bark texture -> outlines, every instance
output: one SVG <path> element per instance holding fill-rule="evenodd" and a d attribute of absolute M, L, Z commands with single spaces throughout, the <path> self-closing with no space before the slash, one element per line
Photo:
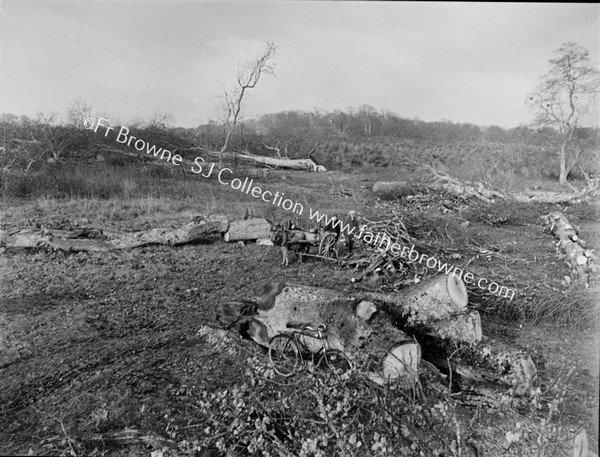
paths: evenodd
<path fill-rule="evenodd" d="M 268 239 L 270 234 L 271 225 L 268 221 L 262 218 L 249 218 L 251 219 L 239 220 L 230 222 L 229 227 L 223 238 L 225 242 L 245 241 L 263 239 Z"/>
<path fill-rule="evenodd" d="M 446 275 L 442 274 L 423 281 L 418 284 L 390 294 L 365 292 L 365 295 L 372 299 L 384 302 L 386 311 L 394 316 L 403 320 L 408 326 L 412 326 L 445 319 L 457 314 L 463 313 L 467 310 L 468 296 L 466 287 L 461 278 L 453 274 Z"/>
<path fill-rule="evenodd" d="M 302 159 L 291 159 L 277 158 L 265 156 L 254 155 L 246 153 L 240 153 L 236 154 L 228 153 L 223 153 L 223 158 L 228 157 L 232 159 L 256 163 L 268 167 L 315 172 L 326 172 L 327 170 L 324 166 L 319 165 L 310 158 Z M 211 150 L 206 152 L 212 154 Z"/>
<path fill-rule="evenodd" d="M 441 276 L 409 289 L 403 295 L 360 292 L 355 297 L 333 290 L 309 286 L 287 285 L 282 282 L 269 283 L 260 297 L 250 301 L 241 300 L 220 305 L 219 321 L 231 328 L 242 322 L 248 325 L 248 334 L 261 344 L 267 346 L 270 339 L 279 333 L 290 331 L 290 325 L 308 324 L 313 326 L 326 325 L 329 346 L 345 353 L 365 369 L 370 379 L 379 384 L 398 378 L 412 382 L 418 379 L 421 357 L 447 376 L 463 385 L 492 385 L 496 388 L 510 388 L 515 395 L 522 395 L 528 393 L 537 377 L 537 370 L 530 356 L 523 350 L 482 336 L 480 318 L 478 312 L 466 310 L 466 291 L 464 296 L 457 278 Z M 310 350 L 316 352 L 322 347 L 318 339 L 308 337 L 303 341 Z M 445 301 L 450 302 L 441 313 L 433 312 L 436 306 L 443 307 Z M 426 305 L 420 307 L 419 296 Z"/>
<path fill-rule="evenodd" d="M 154 244 L 177 245 L 208 240 L 227 231 L 229 224 L 226 216 L 220 215 L 212 215 L 207 217 L 198 217 L 193 221 L 179 229 L 156 229 L 127 233 L 122 233 L 110 230 L 95 228 L 87 228 L 71 231 L 48 229 L 25 229 L 10 231 L 0 230 L 0 246 L 10 248 L 34 248 L 47 247 L 70 252 L 85 251 L 106 251 L 120 249 L 130 249 Z"/>

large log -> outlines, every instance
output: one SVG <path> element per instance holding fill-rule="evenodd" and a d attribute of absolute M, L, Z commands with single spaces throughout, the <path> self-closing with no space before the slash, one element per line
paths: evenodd
<path fill-rule="evenodd" d="M 505 195 L 499 192 L 488 189 L 480 182 L 461 182 L 443 174 L 437 173 L 436 181 L 424 185 L 428 188 L 447 192 L 457 196 L 467 198 L 474 197 L 487 203 L 493 203 L 496 198 L 517 200 L 518 202 L 555 203 L 578 203 L 591 200 L 597 192 L 597 188 L 588 188 L 576 193 L 571 193 L 548 191 L 526 191 L 517 193 L 510 195 Z M 390 182 L 376 182 L 372 189 L 374 193 L 396 193 L 403 196 L 411 188 L 408 183 L 400 181 L 392 181 Z"/>
<path fill-rule="evenodd" d="M 55 249 L 74 252 L 81 251 L 105 251 L 119 249 L 130 249 L 154 244 L 177 245 L 208 240 L 215 236 L 226 232 L 229 225 L 226 215 L 212 215 L 211 216 L 198 218 L 179 229 L 156 229 L 127 233 L 121 233 L 110 230 L 94 229 L 70 231 L 47 229 L 27 229 L 12 231 L 0 230 L 0 246 L 11 248 L 30 248 L 49 247 Z"/>
<path fill-rule="evenodd" d="M 311 159 L 284 159 L 265 156 L 252 155 L 247 153 L 231 154 L 233 153 L 223 153 L 223 157 L 231 158 L 231 159 L 248 161 L 271 167 L 304 171 L 319 172 L 325 172 L 328 170 L 325 167 L 316 163 Z M 219 154 L 218 152 L 206 151 L 210 154 L 215 155 Z"/>
<path fill-rule="evenodd" d="M 411 386 L 418 379 L 421 360 L 421 347 L 416 340 L 405 336 L 406 334 L 402 332 L 403 340 L 398 339 L 398 327 L 394 324 L 390 315 L 381 310 L 378 310 L 374 303 L 362 300 L 357 307 L 356 312 L 359 316 L 364 315 L 368 320 L 369 325 L 374 329 L 362 347 L 367 349 L 360 352 L 357 358 L 363 361 L 368 377 L 374 382 L 381 385 L 398 378 Z M 383 348 L 388 350 L 382 352 Z"/>
<path fill-rule="evenodd" d="M 367 292 L 363 294 L 372 299 L 381 301 L 386 303 L 386 311 L 403 321 L 408 326 L 420 325 L 449 318 L 454 315 L 465 313 L 467 309 L 468 297 L 466 286 L 460 277 L 452 273 L 447 275 L 442 274 L 423 281 L 414 286 L 403 289 L 390 294 Z"/>
<path fill-rule="evenodd" d="M 372 191 L 375 193 L 399 193 L 407 189 L 408 184 L 406 182 L 396 181 L 389 182 L 385 182 L 377 181 L 373 186 Z"/>
<path fill-rule="evenodd" d="M 285 286 L 276 297 L 271 308 L 259 310 L 257 319 L 264 324 L 270 337 L 282 332 L 289 331 L 289 324 L 306 323 L 314 326 L 326 325 L 328 329 L 328 341 L 331 347 L 348 353 L 358 351 L 362 341 L 370 336 L 373 330 L 365 321 L 356 315 L 356 300 L 341 293 L 333 290 L 308 286 Z M 316 340 L 307 342 L 310 349 L 318 350 L 320 342 Z M 404 339 L 405 335 L 398 331 L 399 337 Z"/>
<path fill-rule="evenodd" d="M 229 227 L 223 238 L 226 242 L 242 241 L 264 239 L 268 239 L 270 234 L 271 225 L 268 221 L 262 218 L 251 218 L 249 219 L 234 221 L 230 222 Z"/>
<path fill-rule="evenodd" d="M 563 203 L 579 203 L 588 200 L 592 197 L 589 192 L 586 191 L 577 193 L 571 193 L 548 191 L 525 191 L 517 193 L 511 196 L 517 201 L 528 203 L 532 202 L 541 203 L 552 203 L 556 204 Z"/>
<path fill-rule="evenodd" d="M 460 277 L 453 273 L 446 275 L 439 275 L 413 286 L 388 294 L 365 291 L 365 295 L 371 299 L 383 302 L 381 307 L 396 319 L 402 327 L 410 330 L 414 333 L 422 334 L 469 343 L 481 341 L 482 337 L 481 319 L 478 311 L 471 311 L 467 310 L 468 296 L 466 286 Z"/>
<path fill-rule="evenodd" d="M 482 333 L 481 318 L 477 311 L 469 311 L 467 313 L 436 321 L 429 321 L 426 325 L 408 326 L 411 330 L 418 333 L 459 342 L 472 343 L 481 341 L 483 337 Z"/>

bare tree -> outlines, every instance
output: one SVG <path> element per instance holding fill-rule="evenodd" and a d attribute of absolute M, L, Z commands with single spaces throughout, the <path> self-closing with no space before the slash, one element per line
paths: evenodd
<path fill-rule="evenodd" d="M 569 173 L 576 164 L 582 151 L 582 147 L 579 140 L 578 127 L 586 123 L 597 126 L 597 96 L 600 85 L 599 72 L 590 61 L 588 51 L 577 43 L 570 42 L 563 45 L 554 52 L 558 56 L 550 61 L 551 68 L 548 73 L 542 76 L 540 83 L 529 96 L 526 103 L 532 108 L 536 115 L 534 122 L 539 126 L 550 127 L 558 132 L 560 143 L 557 150 L 559 161 L 559 182 L 574 189 L 567 179 Z"/>
<path fill-rule="evenodd" d="M 372 136 L 373 124 L 377 114 L 377 110 L 371 105 L 363 104 L 358 108 L 358 112 L 363 123 L 364 132 L 366 137 L 369 138 Z"/>
<path fill-rule="evenodd" d="M 264 51 L 254 59 L 238 66 L 237 79 L 237 85 L 233 90 L 223 89 L 223 108 L 224 114 L 223 119 L 224 133 L 225 139 L 219 153 L 219 167 L 222 168 L 222 158 L 223 154 L 228 148 L 230 140 L 238 122 L 241 118 L 242 104 L 248 90 L 255 87 L 263 74 L 274 74 L 274 60 L 277 48 L 276 44 L 273 40 L 269 40 L 266 44 Z"/>
<path fill-rule="evenodd" d="M 154 111 L 147 124 L 148 127 L 157 129 L 162 130 L 166 129 L 172 126 L 174 119 L 173 115 L 165 111 L 158 109 Z"/>
<path fill-rule="evenodd" d="M 92 109 L 91 105 L 87 103 L 80 96 L 78 98 L 72 101 L 69 106 L 67 110 L 67 117 L 69 121 L 69 124 L 73 126 L 78 129 L 84 129 L 84 120 L 91 117 L 91 113 Z"/>
<path fill-rule="evenodd" d="M 42 155 L 48 152 L 52 155 L 51 160 L 57 162 L 66 151 L 73 147 L 77 140 L 77 138 L 72 127 L 61 125 L 57 120 L 58 116 L 54 113 L 46 115 L 40 112 L 37 115 L 36 126 L 32 134 L 32 138 L 36 143 Z"/>
<path fill-rule="evenodd" d="M 37 131 L 39 124 L 26 116 L 19 117 L 15 115 L 5 113 L 0 116 L 0 127 L 2 130 L 2 144 L 0 147 L 0 171 L 7 172 L 14 168 L 26 171 L 29 171 L 33 164 L 41 160 L 46 152 L 41 141 L 36 139 L 33 134 Z"/>

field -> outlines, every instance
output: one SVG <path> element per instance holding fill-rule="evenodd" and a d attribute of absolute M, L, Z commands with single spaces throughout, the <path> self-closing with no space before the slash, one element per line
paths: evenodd
<path fill-rule="evenodd" d="M 410 179 L 395 170 L 314 174 L 276 170 L 254 181 L 317 210 L 341 214 L 355 208 L 363 218 L 376 222 L 400 214 L 410 234 L 420 242 L 422 250 L 517 291 L 513 301 L 470 287 L 470 306 L 481 311 L 484 335 L 527 349 L 539 367 L 539 390 L 530 399 L 517 401 L 506 394 L 495 407 L 465 406 L 458 398 L 438 389 L 424 373 L 420 395 L 396 387 L 382 388 L 371 385 L 358 374 L 337 384 L 315 376 L 309 368 L 291 382 L 282 382 L 273 373 L 264 354 L 252 344 L 217 340 L 202 329 L 214 320 L 216 305 L 227 300 L 256 297 L 265 282 L 275 279 L 355 293 L 362 289 L 393 290 L 400 278 L 391 278 L 385 284 L 351 283 L 354 271 L 314 259 L 281 268 L 280 249 L 253 244 L 239 245 L 220 242 L 175 247 L 157 246 L 105 253 L 69 253 L 44 250 L 0 249 L 0 454 L 73 455 L 189 455 L 291 455 L 554 456 L 572 455 L 571 440 L 584 426 L 589 432 L 591 446 L 597 453 L 599 356 L 597 282 L 589 289 L 567 288 L 563 283 L 570 270 L 556 254 L 554 237 L 544 230 L 539 216 L 562 209 L 592 249 L 600 245 L 600 206 L 586 203 L 567 206 L 505 202 L 490 204 L 423 191 L 416 182 L 413 196 L 380 200 L 370 190 L 376 180 Z M 94 163 L 57 166 L 51 173 L 65 190 L 61 196 L 17 198 L 15 188 L 0 203 L 1 230 L 28 227 L 71 228 L 96 225 L 126 231 L 183 226 L 192 215 L 223 213 L 231 219 L 242 218 L 247 208 L 275 222 L 285 216 L 285 211 L 225 187 L 211 179 L 175 173 L 168 169 Z M 87 435 L 128 429 L 148 430 L 171 440 L 178 449 L 145 444 L 99 446 L 84 439 Z M 240 176 L 249 171 L 237 167 Z M 358 245 L 359 253 L 370 248 Z"/>

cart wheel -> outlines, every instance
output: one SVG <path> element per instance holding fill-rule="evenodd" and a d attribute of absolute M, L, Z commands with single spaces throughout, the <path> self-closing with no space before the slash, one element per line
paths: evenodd
<path fill-rule="evenodd" d="M 323 352 L 317 363 L 317 368 L 327 369 L 334 373 L 336 376 L 340 377 L 352 370 L 352 364 L 346 355 L 342 351 L 335 349 L 328 349 Z"/>
<path fill-rule="evenodd" d="M 326 258 L 338 258 L 336 247 L 335 249 L 336 243 L 336 235 L 329 233 L 325 234 L 321 241 L 319 248 L 319 255 Z"/>
<path fill-rule="evenodd" d="M 288 377 L 293 374 L 300 362 L 300 355 L 298 347 L 292 338 L 285 334 L 279 334 L 272 338 L 269 343 L 269 350 L 268 352 L 269 358 L 274 365 L 274 369 L 280 376 Z"/>

